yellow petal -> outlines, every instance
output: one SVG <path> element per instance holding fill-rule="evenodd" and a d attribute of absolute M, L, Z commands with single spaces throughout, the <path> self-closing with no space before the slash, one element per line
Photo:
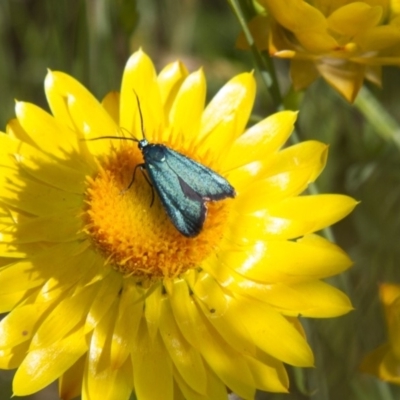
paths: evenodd
<path fill-rule="evenodd" d="M 235 189 L 238 194 L 242 192 L 247 190 L 249 183 L 253 181 L 262 173 L 262 171 L 267 169 L 270 163 L 269 160 L 257 160 L 230 171 L 225 174 L 228 180 Z M 241 199 L 242 196 L 237 196 L 237 199 Z"/>
<path fill-rule="evenodd" d="M 196 322 L 195 329 L 199 330 L 199 337 L 202 355 L 206 361 L 225 384 L 238 395 L 244 398 L 253 398 L 255 393 L 254 379 L 248 366 L 245 360 L 240 353 L 229 347 L 226 343 L 203 317 L 201 313 L 196 310 L 193 315 Z"/>
<path fill-rule="evenodd" d="M 299 221 L 270 216 L 268 211 L 258 211 L 255 215 L 240 216 L 236 219 L 241 222 L 238 227 L 231 228 L 231 236 L 236 236 L 238 240 L 245 242 L 249 240 L 255 240 L 259 239 L 266 240 L 284 240 L 297 238 L 305 234 L 313 232 L 314 224 L 309 221 Z"/>
<path fill-rule="evenodd" d="M 400 299 L 400 285 L 390 284 L 384 283 L 386 284 L 381 284 L 379 288 L 379 292 L 381 301 L 384 305 L 385 306 L 389 306 L 393 304 L 399 297 Z"/>
<path fill-rule="evenodd" d="M 95 398 L 93 395 L 100 387 L 104 386 L 104 380 L 112 379 L 115 371 L 110 369 L 110 358 L 109 360 L 111 343 L 110 339 L 116 315 L 117 307 L 117 299 L 113 299 L 115 300 L 111 306 L 104 315 L 102 319 L 98 321 L 90 337 L 89 344 L 88 355 L 87 359 L 84 383 L 87 385 L 85 389 Z M 94 387 L 98 387 L 95 390 Z"/>
<path fill-rule="evenodd" d="M 172 362 L 159 335 L 152 338 L 147 334 L 145 324 L 142 319 L 142 323 L 139 329 L 138 338 L 133 345 L 132 354 L 132 363 L 134 367 L 134 384 L 136 397 L 140 399 L 158 399 L 173 400 Z"/>
<path fill-rule="evenodd" d="M 78 330 L 62 340 L 54 343 L 48 347 L 29 352 L 16 373 L 13 383 L 13 390 L 15 395 L 20 396 L 28 395 L 38 391 L 51 383 L 64 373 L 70 366 L 74 364 L 81 355 L 87 350 L 87 346 L 84 335 L 82 330 Z"/>
<path fill-rule="evenodd" d="M 131 133 L 134 138 L 142 139 L 141 124 L 137 103 L 136 94 L 140 102 L 146 136 L 150 141 L 158 130 L 162 131 L 164 122 L 164 118 L 160 92 L 157 82 L 157 78 L 153 63 L 149 57 L 140 49 L 130 57 L 126 65 L 123 76 L 121 88 L 120 111 L 120 124 L 121 128 Z"/>
<path fill-rule="evenodd" d="M 53 71 L 48 70 L 48 73 L 45 79 L 45 91 L 47 100 L 52 114 L 58 121 L 63 121 L 68 130 L 74 131 L 76 127 L 72 119 L 67 106 L 67 95 L 59 91 L 57 83 L 57 75 L 54 75 Z M 62 80 L 64 74 L 59 76 Z"/>
<path fill-rule="evenodd" d="M 146 296 L 144 310 L 144 316 L 147 324 L 148 334 L 150 338 L 154 338 L 158 333 L 159 325 L 160 322 L 161 306 L 162 293 L 163 289 L 160 281 L 154 284 L 151 293 L 147 294 Z"/>
<path fill-rule="evenodd" d="M 79 262 L 84 260 L 79 258 L 80 254 L 86 255 L 84 251 L 86 246 L 79 243 L 74 242 L 72 243 L 63 243 L 59 246 L 55 245 L 50 250 L 46 250 L 39 253 L 31 260 L 27 261 L 25 260 L 14 263 L 0 269 L 0 294 L 13 293 L 17 293 L 21 291 L 31 289 L 43 285 L 49 278 L 60 279 L 67 279 L 67 277 L 72 275 L 71 279 L 75 279 L 75 275 L 70 273 L 71 269 L 71 263 Z M 64 261 L 58 265 L 57 270 L 54 269 L 54 259 L 61 259 Z M 79 256 L 78 258 L 71 257 L 71 254 Z M 75 271 L 78 278 L 79 280 L 79 271 Z M 41 268 L 35 268 L 39 264 Z"/>
<path fill-rule="evenodd" d="M 222 317 L 226 313 L 229 306 L 229 301 L 221 287 L 209 274 L 205 273 L 200 273 L 195 285 L 191 285 L 191 290 L 193 291 L 197 298 L 201 299 L 206 308 L 211 314 L 217 318 Z"/>
<path fill-rule="evenodd" d="M 269 304 L 276 310 L 286 316 L 290 316 L 294 317 L 301 316 L 321 318 L 334 317 L 344 314 L 352 310 L 351 304 L 348 298 L 340 291 L 322 282 L 313 280 L 308 282 L 288 284 L 279 283 L 273 284 L 262 284 L 244 279 L 240 280 L 235 275 L 235 281 L 228 285 L 234 291 Z"/>
<path fill-rule="evenodd" d="M 206 389 L 207 391 L 205 395 L 202 395 L 194 391 L 183 379 L 178 373 L 174 373 L 174 378 L 185 399 L 190 400 L 226 400 L 227 394 L 226 387 L 221 380 L 217 377 L 213 371 L 207 368 L 207 385 Z"/>
<path fill-rule="evenodd" d="M 304 234 L 315 232 L 333 224 L 347 216 L 353 210 L 357 203 L 354 199 L 347 196 L 330 194 L 322 195 L 304 196 L 288 198 L 276 204 L 270 206 L 267 211 L 269 215 L 292 221 L 301 221 L 308 224 L 310 230 Z"/>
<path fill-rule="evenodd" d="M 251 358 L 246 355 L 246 361 L 250 368 L 255 381 L 256 387 L 263 391 L 287 393 L 289 385 L 289 380 L 285 369 L 282 363 L 264 354 L 264 357 L 259 357 L 263 362 L 256 358 Z"/>
<path fill-rule="evenodd" d="M 108 135 L 115 136 L 119 129 L 107 112 L 101 107 L 100 103 L 95 103 L 88 106 L 82 100 L 82 98 L 76 97 L 73 95 L 68 95 L 67 102 L 68 110 L 77 128 L 79 140 L 82 140 L 81 147 L 86 146 L 91 155 L 99 156 L 100 155 L 107 154 L 109 151 L 111 140 L 96 140 L 92 141 L 87 139 L 97 138 Z M 91 112 L 91 118 L 86 115 Z"/>
<path fill-rule="evenodd" d="M 258 242 L 254 243 L 252 247 L 242 251 L 234 251 L 221 255 L 221 261 L 246 277 L 253 280 L 268 283 L 273 283 L 277 281 L 290 282 L 303 281 L 312 278 L 320 278 L 330 276 L 347 269 L 352 263 L 346 254 L 337 246 L 316 235 L 309 235 L 296 242 L 280 241 Z"/>
<path fill-rule="evenodd" d="M 13 162 L 13 166 L 17 168 L 17 172 L 20 173 L 22 169 L 30 175 L 39 181 L 74 194 L 82 195 L 86 188 L 85 176 L 94 172 L 87 163 L 83 163 L 81 159 L 78 160 L 76 156 L 72 156 L 69 160 L 64 163 L 54 163 L 54 156 L 48 155 L 37 149 L 24 143 L 20 143 L 18 150 L 12 151 L 8 154 L 8 158 Z M 0 145 L 4 144 L 8 148 L 10 144 L 10 140 L 0 138 Z"/>
<path fill-rule="evenodd" d="M 30 341 L 36 329 L 40 322 L 40 319 L 52 304 L 52 302 L 45 303 L 41 303 L 29 304 L 17 307 L 0 322 L 0 348 L 10 348 L 26 341 Z"/>
<path fill-rule="evenodd" d="M 188 386 L 196 392 L 203 395 L 206 394 L 207 389 L 207 375 L 203 361 L 199 352 L 192 347 L 183 337 L 174 319 L 169 301 L 165 297 L 162 301 L 162 308 L 160 326 L 160 333 L 167 351 L 173 362 L 175 367 Z"/>
<path fill-rule="evenodd" d="M 297 113 L 290 111 L 284 111 L 273 114 L 250 128 L 242 135 L 235 140 L 228 151 L 223 163 L 226 170 L 237 168 L 250 162 L 259 159 L 265 158 L 270 153 L 277 151 L 286 141 L 293 130 L 295 120 L 296 122 Z"/>
<path fill-rule="evenodd" d="M 66 155 L 77 150 L 76 136 L 69 130 L 50 115 L 40 108 L 30 103 L 17 102 L 15 108 L 16 114 L 21 125 L 24 130 L 29 136 L 32 142 L 41 150 L 62 159 L 66 158 Z"/>
<path fill-rule="evenodd" d="M 380 21 L 382 17 L 382 8 L 378 6 L 372 8 L 370 5 L 360 2 L 352 2 L 354 3 L 347 4 L 337 9 L 329 15 L 328 19 L 329 28 L 343 35 L 353 36 L 359 32 L 363 32 L 377 25 Z"/>
<path fill-rule="evenodd" d="M 28 350 L 29 344 L 28 340 L 10 349 L 11 348 L 4 349 L 0 349 L 0 369 L 15 369 L 19 367 L 23 361 L 26 356 Z"/>
<path fill-rule="evenodd" d="M 297 39 L 306 50 L 315 53 L 326 52 L 337 47 L 337 41 L 327 32 L 328 24 L 325 17 L 320 10 L 301 0 L 282 0 L 278 2 L 271 0 L 261 0 L 260 3 L 266 6 L 269 14 L 288 30 L 293 32 Z"/>
<path fill-rule="evenodd" d="M 353 102 L 359 91 L 363 83 L 365 70 L 365 66 L 345 60 L 338 61 L 330 63 L 328 59 L 327 62 L 321 62 L 317 64 L 317 68 L 320 73 L 329 84 L 341 94 L 342 94 L 348 102 Z"/>
<path fill-rule="evenodd" d="M 227 344 L 204 318 L 189 294 L 187 286 L 184 281 L 175 281 L 173 285 L 173 289 L 170 294 L 172 309 L 178 325 L 182 333 L 191 345 L 200 351 L 206 361 L 224 383 L 238 394 L 245 398 L 252 398 L 254 395 L 254 383 L 249 370 L 245 362 L 234 349 L 227 346 Z"/>
<path fill-rule="evenodd" d="M 311 304 L 308 303 L 306 298 L 300 294 L 288 284 L 279 283 L 271 284 L 265 284 L 246 279 L 246 278 L 229 269 L 225 264 L 217 263 L 218 271 L 214 273 L 216 265 L 211 268 L 211 270 L 224 287 L 236 293 L 267 303 L 283 315 L 288 316 L 298 316 L 301 312 L 299 311 L 309 308 Z"/>
<path fill-rule="evenodd" d="M 388 48 L 392 46 L 399 45 L 400 41 L 400 32 L 398 28 L 394 26 L 388 25 L 383 26 L 379 26 L 369 30 L 363 31 L 357 35 L 353 38 L 354 42 L 358 44 L 364 52 L 377 51 Z"/>
<path fill-rule="evenodd" d="M 114 369 L 110 368 L 110 339 L 113 329 L 117 307 L 117 301 L 112 306 L 107 312 L 94 330 L 91 338 L 88 356 L 83 379 L 82 394 L 82 399 L 95 399 L 102 398 L 128 400 L 133 387 L 132 378 L 132 370 L 129 358 L 120 369 Z"/>
<path fill-rule="evenodd" d="M 276 157 L 271 157 L 271 159 L 259 164 L 253 174 L 253 163 L 233 171 L 228 175 L 230 183 L 234 186 L 238 194 L 234 204 L 236 209 L 239 214 L 250 214 L 255 210 L 259 209 L 261 204 L 267 207 L 280 201 L 288 197 L 295 196 L 303 192 L 308 186 L 310 182 L 314 181 L 315 177 L 323 168 L 324 164 L 319 162 L 325 158 L 321 155 L 327 152 L 327 147 L 323 146 L 320 159 L 317 159 L 318 163 L 302 158 L 298 160 L 298 168 L 295 169 L 291 166 L 287 166 L 288 171 L 283 170 L 279 172 L 275 170 L 276 163 L 280 163 Z M 275 172 L 275 175 L 264 177 L 265 175 Z"/>
<path fill-rule="evenodd" d="M 94 284 L 73 296 L 68 291 L 64 291 L 63 295 L 58 304 L 41 324 L 32 340 L 30 349 L 34 351 L 45 348 L 51 347 L 53 343 L 64 339 L 75 327 L 83 325 L 83 322 L 92 299 L 98 288 L 98 285 Z"/>
<path fill-rule="evenodd" d="M 118 369 L 127 359 L 130 353 L 132 341 L 136 339 L 136 336 L 143 313 L 143 309 L 144 305 L 143 300 L 144 296 L 142 292 L 133 285 L 126 284 L 120 298 L 118 311 L 112 338 L 111 351 L 111 367 L 114 369 Z"/>
<path fill-rule="evenodd" d="M 326 164 L 328 152 L 328 146 L 322 143 L 315 141 L 306 141 L 286 148 L 278 153 L 269 167 L 267 176 L 272 176 L 283 171 L 288 171 L 296 169 L 296 165 L 300 165 L 302 167 L 313 167 L 314 171 L 309 181 L 312 182 L 319 176 Z"/>
<path fill-rule="evenodd" d="M 296 32 L 296 38 L 307 51 L 311 53 L 326 53 L 331 51 L 339 47 L 338 42 L 328 33 L 324 30 L 320 31 L 312 28 L 309 30 L 305 29 L 304 31 L 300 31 Z"/>
<path fill-rule="evenodd" d="M 26 293 L 23 289 L 23 291 L 16 292 L 3 294 L 0 295 L 0 313 L 3 313 L 11 311 L 23 298 Z"/>
<path fill-rule="evenodd" d="M 231 119 L 235 119 L 235 129 L 231 132 L 226 130 L 223 140 L 226 136 L 232 140 L 243 132 L 248 120 L 253 105 L 255 94 L 255 81 L 252 73 L 243 73 L 233 78 L 221 88 L 211 101 L 207 106 L 202 116 L 200 132 L 200 140 L 209 135 L 219 126 L 227 125 Z M 240 109 L 240 114 L 236 111 Z M 213 139 L 218 141 L 218 138 Z"/>
<path fill-rule="evenodd" d="M 282 0 L 278 2 L 271 0 L 259 0 L 260 4 L 266 7 L 268 12 L 282 25 L 287 29 L 296 32 L 309 27 L 314 27 L 320 29 L 324 29 L 327 25 L 326 20 L 321 11 L 302 0 Z"/>
<path fill-rule="evenodd" d="M 109 382 L 104 382 L 104 386 L 108 389 L 107 397 L 105 397 L 104 392 L 99 390 L 97 394 L 92 395 L 90 398 L 102 398 L 106 398 L 120 400 L 127 400 L 131 399 L 132 392 L 133 388 L 133 372 L 130 358 L 121 367 L 116 370 L 112 380 L 107 381 Z M 85 400 L 84 396 L 81 400 Z"/>
<path fill-rule="evenodd" d="M 222 164 L 222 160 L 226 151 L 226 149 L 230 147 L 233 139 L 232 135 L 236 133 L 237 127 L 237 119 L 233 117 L 231 118 L 225 118 L 222 123 L 216 126 L 210 135 L 206 136 L 202 141 L 199 147 L 201 146 L 200 152 L 204 148 L 206 153 L 211 149 L 217 155 L 213 157 L 218 164 Z"/>
<path fill-rule="evenodd" d="M 19 243 L 21 244 L 1 243 L 0 241 L 0 256 L 1 254 L 0 262 L 1 266 L 11 265 L 11 260 L 16 263 L 17 259 L 25 259 L 31 254 L 36 252 L 40 252 L 42 250 L 42 246 L 38 243 Z M 4 232 L 3 237 L 6 242 L 13 235 L 8 235 Z"/>
<path fill-rule="evenodd" d="M 63 213 L 52 216 L 37 217 L 26 222 L 18 224 L 18 228 L 14 229 L 13 236 L 13 241 L 17 243 L 38 242 L 36 241 L 60 242 L 76 240 L 84 237 L 83 232 L 78 233 L 82 228 L 82 222 L 79 214 L 82 210 L 69 210 Z"/>
<path fill-rule="evenodd" d="M 89 332 L 101 321 L 103 317 L 109 310 L 114 301 L 118 298 L 118 294 L 121 288 L 121 282 L 122 278 L 121 275 L 111 270 L 110 273 L 106 273 L 103 280 L 99 282 L 100 284 L 96 291 L 95 295 L 92 295 L 90 309 L 86 310 L 87 314 L 86 322 L 85 327 L 85 332 Z"/>
<path fill-rule="evenodd" d="M 188 287 L 186 281 L 182 279 L 175 279 L 171 284 L 171 289 L 167 288 L 171 304 L 173 313 L 180 330 L 187 341 L 196 349 L 200 349 L 200 342 L 199 342 L 196 330 L 192 329 L 194 322 L 193 316 L 194 302 L 192 296 L 190 296 Z"/>
<path fill-rule="evenodd" d="M 114 121 L 116 125 L 119 125 L 119 118 L 120 100 L 120 96 L 119 92 L 115 91 L 111 91 L 103 98 L 102 103 L 101 103 L 103 107 L 108 113 Z"/>
<path fill-rule="evenodd" d="M 169 118 L 169 122 L 174 131 L 173 135 L 180 137 L 185 142 L 190 143 L 197 139 L 199 132 L 201 118 L 204 108 L 206 93 L 206 86 L 205 77 L 202 69 L 189 75 L 181 85 L 173 103 Z"/>
<path fill-rule="evenodd" d="M 269 36 L 269 54 L 272 56 L 284 58 L 292 58 L 298 55 L 297 48 L 296 44 L 293 44 L 287 34 L 287 30 L 282 27 L 277 21 L 270 17 L 269 22 L 270 29 Z M 304 55 L 302 51 L 301 53 L 302 57 Z"/>
<path fill-rule="evenodd" d="M 254 172 L 246 167 L 233 171 L 228 175 L 230 181 L 240 194 L 235 201 L 235 205 L 239 213 L 248 214 L 259 209 L 262 204 L 266 207 L 279 201 L 287 197 L 297 195 L 304 191 L 310 182 L 313 182 L 323 169 L 325 165 L 327 157 L 327 146 L 319 142 L 311 141 L 307 141 L 285 149 L 274 155 L 272 155 L 261 165 L 257 165 Z M 249 163 L 249 168 L 253 165 Z"/>
<path fill-rule="evenodd" d="M 25 290 L 37 287 L 41 285 L 45 282 L 46 278 L 41 275 L 39 271 L 35 270 L 31 262 L 27 261 L 17 262 L 6 267 L 1 268 L 0 273 L 0 293 L 4 294 L 16 292 L 20 292 L 21 290 Z"/>
<path fill-rule="evenodd" d="M 396 299 L 394 303 L 389 306 L 385 306 L 385 313 L 387 324 L 388 336 L 391 347 L 391 351 L 394 357 L 400 360 L 400 344 L 398 339 L 400 331 L 400 318 L 399 320 L 400 312 L 400 299 Z"/>
<path fill-rule="evenodd" d="M 57 213 L 61 213 L 66 210 L 71 209 L 82 208 L 83 196 L 72 194 L 56 188 L 38 183 L 36 180 L 26 177 L 21 185 L 25 185 L 23 192 L 15 192 L 15 185 L 20 184 L 16 178 L 13 182 L 13 184 L 1 185 L 0 190 L 0 195 L 5 203 L 14 206 L 18 202 L 19 209 L 38 216 L 53 215 Z"/>
<path fill-rule="evenodd" d="M 267 208 L 271 205 L 275 204 L 291 196 L 295 196 L 301 193 L 307 188 L 309 183 L 312 182 L 315 171 L 315 165 L 305 165 L 295 169 L 281 172 L 264 179 L 258 179 L 244 188 L 244 181 L 239 181 L 236 173 L 229 175 L 229 179 L 240 195 L 235 203 L 235 208 L 239 215 L 249 215 L 254 213 L 261 208 Z M 307 164 L 311 164 L 306 160 L 302 160 Z"/>
<path fill-rule="evenodd" d="M 162 69 L 157 78 L 158 85 L 159 85 L 161 100 L 166 116 L 170 115 L 170 110 L 176 95 L 181 85 L 189 74 L 184 64 L 179 61 L 169 64 Z"/>
<path fill-rule="evenodd" d="M 312 282 L 307 282 L 290 285 L 292 289 L 299 293 L 308 303 L 307 308 L 299 309 L 297 315 L 301 315 L 305 317 L 316 318 L 327 318 L 336 317 L 347 313 L 353 309 L 353 308 L 349 299 L 346 295 L 337 289 L 321 281 L 314 281 Z"/>
<path fill-rule="evenodd" d="M 240 315 L 243 323 L 246 327 L 252 339 L 257 346 L 271 356 L 286 363 L 296 366 L 311 366 L 313 363 L 313 355 L 304 338 L 292 326 L 285 318 L 266 304 L 253 299 L 249 300 L 240 296 L 236 296 L 236 300 L 232 306 L 238 315 Z"/>
<path fill-rule="evenodd" d="M 290 74 L 293 86 L 295 90 L 301 90 L 307 87 L 319 77 L 319 73 L 315 65 L 314 61 L 304 60 L 292 59 L 290 65 Z"/>
<path fill-rule="evenodd" d="M 240 353 L 255 355 L 257 349 L 252 342 L 248 340 L 248 334 L 245 325 L 237 319 L 237 315 L 231 305 L 232 299 L 226 295 L 224 289 L 215 280 L 212 276 L 207 273 L 203 273 L 201 277 L 196 283 L 196 285 L 191 288 L 196 296 L 194 298 L 196 302 L 200 307 L 208 320 L 216 329 L 226 342 L 234 349 Z"/>
<path fill-rule="evenodd" d="M 9 146 L 2 148 L 2 150 L 8 153 L 14 152 L 18 150 L 18 147 L 15 146 L 16 143 L 20 144 L 20 141 L 34 147 L 36 146 L 35 142 L 34 142 L 23 128 L 17 118 L 14 118 L 8 122 L 6 130 L 7 134 L 3 136 L 8 136 L 14 142 L 14 146 Z M 11 140 L 9 144 L 11 145 Z"/>
<path fill-rule="evenodd" d="M 82 356 L 79 360 L 72 365 L 60 378 L 59 383 L 59 395 L 61 399 L 66 400 L 71 400 L 81 395 L 82 389 L 82 377 L 84 374 L 84 369 L 86 357 Z"/>
<path fill-rule="evenodd" d="M 384 356 L 382 362 L 379 367 L 379 378 L 385 381 L 391 382 L 396 384 L 400 384 L 400 378 L 398 373 L 400 366 L 399 358 L 392 352 L 388 351 Z"/>
<path fill-rule="evenodd" d="M 327 195 L 305 196 L 287 198 L 279 202 L 268 205 L 268 200 L 263 204 L 263 196 L 253 199 L 248 195 L 249 200 L 245 205 L 243 201 L 238 204 L 238 209 L 244 213 L 239 215 L 240 221 L 231 231 L 233 236 L 255 239 L 291 239 L 318 231 L 342 219 L 352 211 L 357 204 L 355 200 L 350 197 L 339 195 Z"/>
<path fill-rule="evenodd" d="M 373 351 L 367 354 L 364 358 L 360 366 L 360 371 L 367 373 L 380 377 L 380 367 L 385 356 L 390 350 L 389 344 L 385 343 Z M 400 381 L 400 377 L 398 380 Z"/>
<path fill-rule="evenodd" d="M 31 260 L 17 263 L 10 268 L 0 272 L 0 281 L 6 278 L 9 284 L 6 288 L 0 288 L 0 294 L 2 290 L 11 292 L 41 286 L 48 292 L 44 298 L 51 299 L 51 294 L 59 294 L 59 290 L 63 292 L 77 282 L 83 277 L 87 278 L 93 274 L 94 269 L 97 273 L 99 268 L 103 263 L 103 259 L 92 250 L 87 251 L 88 242 L 68 242 L 52 246 L 50 250 L 46 250 L 38 249 L 35 256 Z M 54 269 L 54 259 L 58 259 L 57 269 Z M 86 268 L 76 268 L 76 265 L 84 265 Z M 39 264 L 41 269 L 36 269 Z M 37 276 L 32 272 L 37 271 Z M 74 271 L 73 275 L 70 270 Z"/>
<path fill-rule="evenodd" d="M 73 78 L 66 74 L 56 71 L 50 71 L 47 76 L 45 82 L 46 88 L 50 89 L 54 92 L 54 96 L 60 97 L 65 104 L 68 113 L 73 124 L 72 128 L 76 133 L 78 130 L 78 137 L 88 138 L 109 135 L 115 135 L 117 130 L 117 126 L 109 114 L 104 109 L 98 100 L 94 98 L 86 88 Z M 89 141 L 85 142 L 93 154 L 101 154 L 107 151 L 109 145 L 107 140 L 101 140 L 97 141 Z M 54 114 L 58 120 L 65 121 L 64 117 L 64 110 L 61 116 Z"/>

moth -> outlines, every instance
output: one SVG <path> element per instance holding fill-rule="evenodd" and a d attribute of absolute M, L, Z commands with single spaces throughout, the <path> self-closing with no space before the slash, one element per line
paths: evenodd
<path fill-rule="evenodd" d="M 207 210 L 206 202 L 217 201 L 227 198 L 235 198 L 235 190 L 225 178 L 211 169 L 196 161 L 164 145 L 151 143 L 146 138 L 144 129 L 142 113 L 138 96 L 135 92 L 141 123 L 142 140 L 131 137 L 104 136 L 88 140 L 109 139 L 131 140 L 138 143 L 138 147 L 143 156 L 144 162 L 135 166 L 132 179 L 128 189 L 133 185 L 137 168 L 141 169 L 147 181 L 156 192 L 168 216 L 175 227 L 184 237 L 193 238 L 201 232 L 206 218 Z M 154 192 L 151 192 L 153 196 L 150 207 L 153 203 Z"/>

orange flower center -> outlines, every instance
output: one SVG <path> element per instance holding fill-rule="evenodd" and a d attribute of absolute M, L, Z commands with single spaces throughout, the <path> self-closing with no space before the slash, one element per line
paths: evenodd
<path fill-rule="evenodd" d="M 215 249 L 221 239 L 226 228 L 230 200 L 207 203 L 207 216 L 202 230 L 199 235 L 193 238 L 187 238 L 176 229 L 167 215 L 156 193 L 154 203 L 152 204 L 152 188 L 138 168 L 133 184 L 129 188 L 135 166 L 143 162 L 141 153 L 134 144 L 125 144 L 118 150 L 113 149 L 111 153 L 101 164 L 99 173 L 93 178 L 89 177 L 86 195 L 87 209 L 85 213 L 85 231 L 92 239 L 98 249 L 112 266 L 126 276 L 142 276 L 150 278 L 175 277 L 189 269 L 200 266 L 202 261 Z"/>

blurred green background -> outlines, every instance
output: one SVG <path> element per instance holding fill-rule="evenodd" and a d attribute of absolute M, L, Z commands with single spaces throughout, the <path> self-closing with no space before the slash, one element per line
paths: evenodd
<path fill-rule="evenodd" d="M 364 354 L 386 341 L 386 332 L 377 292 L 379 282 L 400 283 L 400 148 L 379 135 L 379 121 L 368 122 L 356 107 L 349 105 L 320 79 L 308 89 L 301 101 L 297 130 L 301 139 L 316 139 L 330 144 L 330 155 L 327 167 L 317 183 L 321 192 L 346 193 L 362 202 L 347 219 L 332 227 L 336 240 L 351 256 L 355 263 L 353 269 L 331 281 L 349 295 L 355 307 L 355 311 L 341 318 L 326 320 L 303 320 L 316 360 L 316 368 L 307 370 L 289 369 L 291 380 L 291 393 L 287 395 L 259 393 L 257 400 L 350 399 L 392 400 L 400 398 L 400 390 L 356 371 Z M 208 98 L 212 97 L 221 85 L 235 74 L 255 68 L 251 54 L 235 49 L 235 41 L 241 28 L 225 0 L 0 0 L 0 129 L 4 130 L 8 120 L 14 117 L 14 99 L 32 102 L 48 110 L 42 85 L 47 68 L 65 71 L 78 79 L 100 99 L 110 90 L 118 90 L 124 65 L 130 54 L 141 46 L 152 58 L 159 69 L 168 62 L 181 58 L 192 72 L 203 65 L 208 82 Z M 382 106 L 398 123 L 400 119 L 400 69 L 384 68 L 383 89 L 370 88 Z M 274 110 L 263 84 L 259 81 L 255 115 L 264 117 Z M 12 371 L 1 371 L 0 376 L 0 400 L 11 398 Z M 282 90 L 288 89 L 288 66 L 284 61 L 276 64 Z M 56 385 L 28 399 L 53 400 L 58 399 Z"/>

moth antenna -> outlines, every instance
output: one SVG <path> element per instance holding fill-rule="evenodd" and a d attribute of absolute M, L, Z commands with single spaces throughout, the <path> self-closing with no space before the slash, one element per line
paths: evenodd
<path fill-rule="evenodd" d="M 101 136 L 93 138 L 87 139 L 79 139 L 82 141 L 91 141 L 103 139 L 111 139 L 124 140 L 128 140 L 136 142 L 139 142 L 139 140 L 133 137 L 119 136 L 112 136 L 108 135 L 106 136 Z M 125 131 L 129 136 L 130 132 L 127 129 L 123 127 L 119 127 L 119 131 L 123 134 Z"/>
<path fill-rule="evenodd" d="M 136 142 L 138 142 L 139 141 L 135 138 L 128 137 L 110 136 L 102 136 L 93 138 L 85 139 L 80 139 L 80 141 L 92 141 L 104 139 L 111 139 L 124 140 L 128 140 Z"/>
<path fill-rule="evenodd" d="M 134 89 L 134 92 L 136 99 L 139 112 L 141 125 L 141 131 L 144 139 L 146 139 L 144 128 L 144 124 L 142 112 L 140 102 L 138 95 Z"/>

